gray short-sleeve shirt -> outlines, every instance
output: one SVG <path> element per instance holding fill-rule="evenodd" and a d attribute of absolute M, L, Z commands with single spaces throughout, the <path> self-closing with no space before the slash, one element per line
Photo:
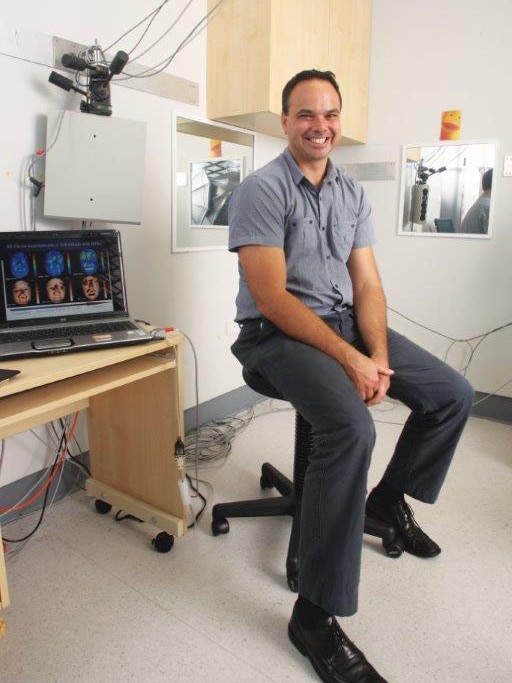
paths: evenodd
<path fill-rule="evenodd" d="M 329 161 L 324 182 L 319 190 L 307 180 L 287 148 L 281 155 L 268 164 L 250 174 L 234 192 L 229 205 L 229 249 L 233 252 L 246 245 L 261 245 L 282 248 L 285 253 L 287 272 L 287 289 L 320 316 L 326 316 L 354 303 L 351 279 L 346 265 L 352 249 L 370 246 L 375 242 L 370 207 L 360 184 L 347 177 Z M 237 321 L 261 317 L 246 282 L 243 271 L 239 265 L 240 284 L 237 299 Z"/>

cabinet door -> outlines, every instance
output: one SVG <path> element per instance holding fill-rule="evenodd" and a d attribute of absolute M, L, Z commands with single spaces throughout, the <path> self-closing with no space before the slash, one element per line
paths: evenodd
<path fill-rule="evenodd" d="M 342 134 L 346 142 L 354 141 L 365 142 L 367 138 L 367 109 L 371 29 L 371 0 L 330 0 L 329 62 L 330 68 L 336 75 L 343 98 L 342 121 Z"/>
<path fill-rule="evenodd" d="M 270 67 L 270 36 L 271 0 L 228 0 L 212 18 L 208 26 L 207 57 L 207 114 L 210 119 L 229 120 L 230 117 L 256 113 L 268 110 L 268 102 Z M 208 0 L 208 11 L 212 10 L 218 4 L 218 0 Z"/>
<path fill-rule="evenodd" d="M 207 86 L 207 117 L 283 138 L 279 117 L 281 110 L 281 93 L 286 82 L 299 71 L 313 69 L 333 71 L 340 83 L 345 102 L 342 115 L 343 135 L 345 143 L 366 142 L 368 77 L 371 21 L 371 0 L 233 0 L 229 0 L 213 18 L 208 27 Z M 218 0 L 208 0 L 210 10 Z"/>
<path fill-rule="evenodd" d="M 271 48 L 270 62 L 271 66 L 269 111 L 281 114 L 281 95 L 284 85 L 298 72 L 311 69 L 324 70 L 334 70 L 330 64 L 328 35 L 330 22 L 329 13 L 331 0 L 319 0 L 315 2 L 300 0 L 273 0 L 270 26 L 271 30 L 270 44 Z"/>

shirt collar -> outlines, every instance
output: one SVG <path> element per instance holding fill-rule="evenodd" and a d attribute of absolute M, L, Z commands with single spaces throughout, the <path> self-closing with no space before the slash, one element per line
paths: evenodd
<path fill-rule="evenodd" d="M 286 148 L 283 153 L 283 157 L 290 171 L 293 182 L 298 186 L 305 177 L 305 176 L 290 152 L 289 148 Z M 326 173 L 324 181 L 332 181 L 337 179 L 337 170 L 329 158 L 328 158 Z"/>

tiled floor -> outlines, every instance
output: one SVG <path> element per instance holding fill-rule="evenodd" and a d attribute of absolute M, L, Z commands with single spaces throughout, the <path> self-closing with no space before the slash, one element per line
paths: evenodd
<path fill-rule="evenodd" d="M 3 683 L 145 682 L 200 683 L 305 683 L 319 680 L 309 664 L 287 641 L 286 626 L 295 596 L 287 589 L 283 567 L 290 527 L 288 518 L 233 520 L 227 537 L 211 537 L 208 513 L 197 530 L 177 540 L 171 553 L 165 556 L 149 549 L 156 529 L 130 521 L 115 523 L 112 514 L 100 517 L 85 494 L 79 493 L 52 508 L 44 525 L 30 543 L 7 564 L 12 606 L 1 614 L 7 622 L 7 634 L 0 642 L 0 679 Z M 439 502 L 433 507 L 415 503 L 416 517 L 443 547 L 442 555 L 428 562 L 406 555 L 397 560 L 387 558 L 373 539 L 365 540 L 359 614 L 342 622 L 346 630 L 390 683 L 510 683 L 512 679 L 512 534 L 512 426 L 474 418 L 469 423 Z M 293 412 L 279 412 L 258 417 L 237 439 L 226 466 L 201 473 L 215 485 L 215 501 L 259 496 L 259 464 L 267 459 L 289 472 L 292 466 Z M 404 420 L 405 410 L 396 407 L 390 411 L 374 410 L 379 434 L 370 476 L 370 486 L 378 480 L 401 427 L 390 423 Z M 10 534 L 31 528 L 32 518 L 8 527 Z"/>

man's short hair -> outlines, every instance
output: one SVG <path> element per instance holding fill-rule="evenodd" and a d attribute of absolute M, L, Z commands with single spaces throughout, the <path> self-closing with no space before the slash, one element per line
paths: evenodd
<path fill-rule="evenodd" d="M 287 82 L 282 92 L 282 112 L 287 116 L 289 109 L 289 101 L 291 93 L 295 86 L 302 81 L 313 80 L 323 80 L 329 82 L 335 90 L 340 100 L 340 110 L 342 105 L 342 98 L 339 87 L 333 72 L 329 71 L 321 71 L 313 69 L 308 70 L 304 70 L 298 73 Z"/>
<path fill-rule="evenodd" d="M 483 174 L 482 179 L 482 188 L 484 191 L 491 190 L 492 186 L 492 182 L 493 168 L 489 169 Z"/>

